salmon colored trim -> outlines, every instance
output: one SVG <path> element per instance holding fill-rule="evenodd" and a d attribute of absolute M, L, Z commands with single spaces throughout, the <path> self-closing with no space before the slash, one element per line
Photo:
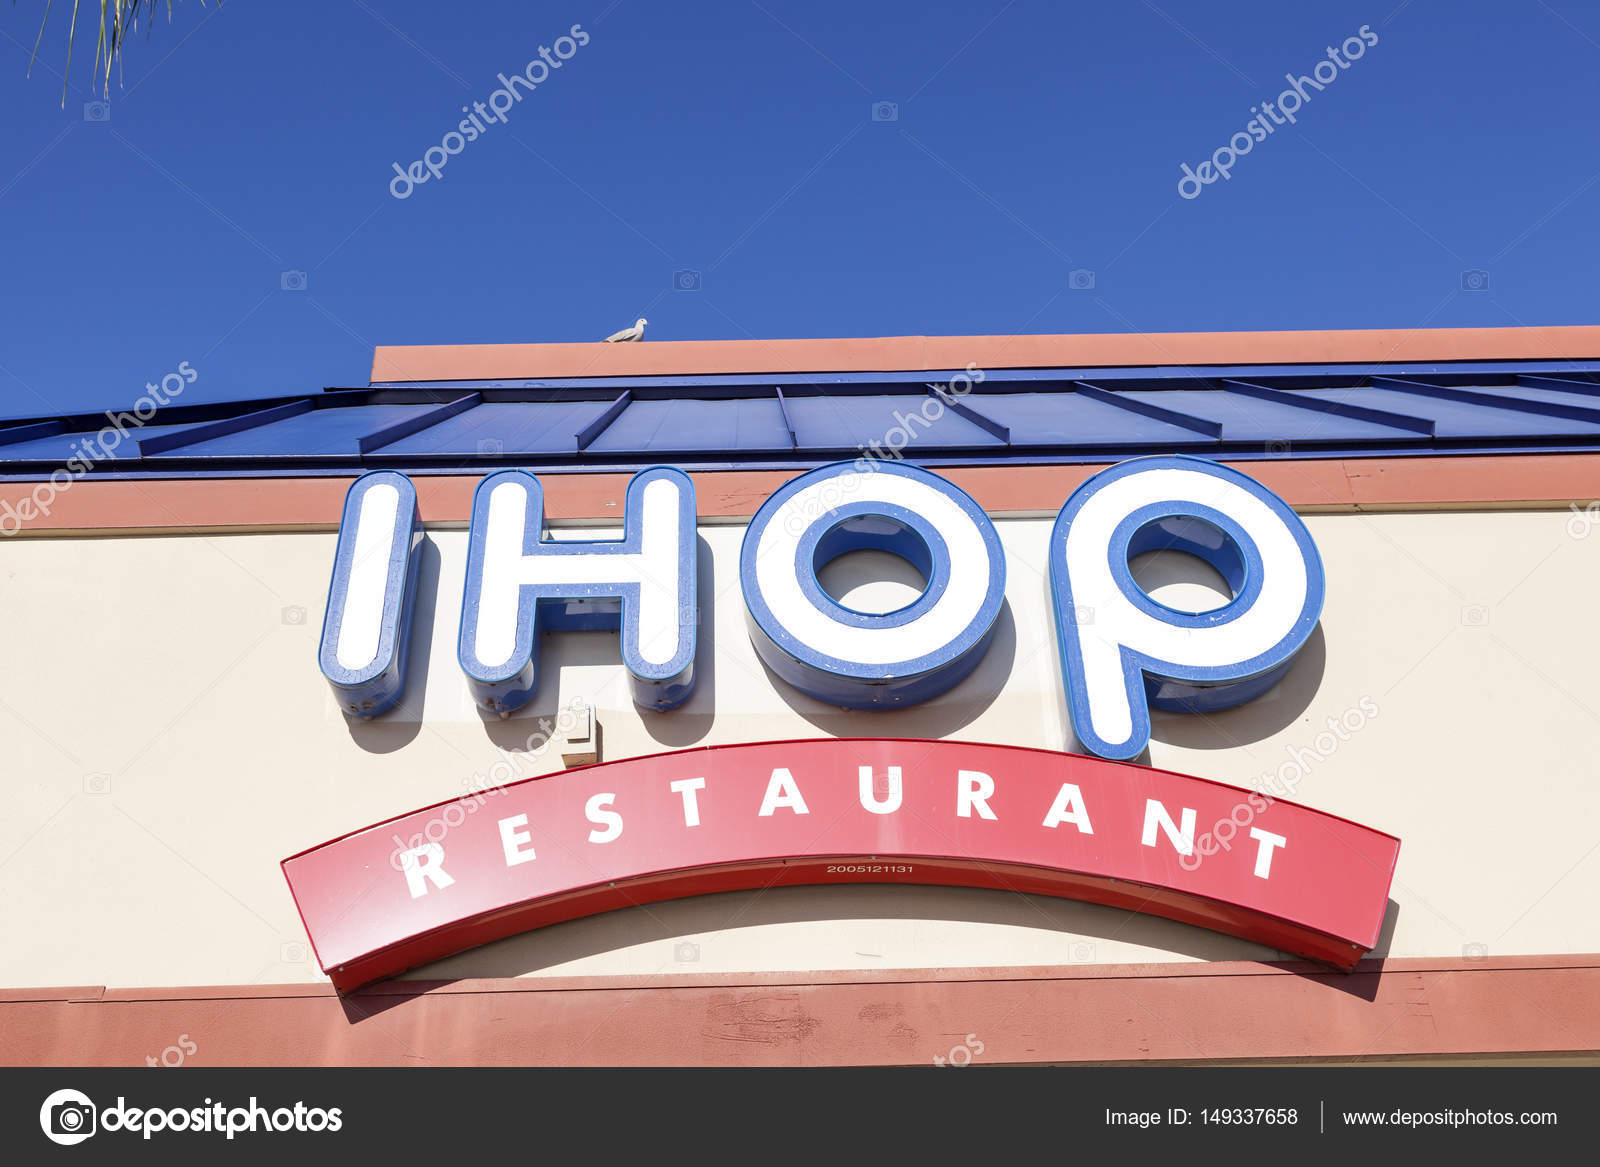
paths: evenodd
<path fill-rule="evenodd" d="M 581 343 L 380 346 L 375 349 L 371 381 L 384 382 L 623 376 L 940 370 L 965 368 L 1202 366 L 1206 365 L 1368 363 L 1399 361 L 1539 360 L 1595 359 L 1600 356 L 1600 325 L 1445 329 L 935 337 L 674 341 L 615 344 Z"/>
<path fill-rule="evenodd" d="M 1506 508 L 1564 506 L 1600 498 L 1599 453 L 1239 462 L 1234 466 L 1272 489 L 1297 509 L 1309 511 Z M 55 497 L 50 512 L 23 524 L 20 535 L 336 529 L 351 477 L 82 481 Z M 1104 466 L 1098 465 L 941 467 L 938 471 L 968 491 L 991 515 L 1055 513 L 1075 487 Z M 612 520 L 619 515 L 629 473 L 556 473 L 541 475 L 549 518 L 558 521 Z M 707 520 L 746 518 L 796 470 L 694 472 L 699 516 Z M 465 524 L 479 475 L 415 476 L 423 521 L 442 525 Z M 0 508 L 19 505 L 36 484 L 0 482 Z"/>
<path fill-rule="evenodd" d="M 7 1035 L 4 1060 L 22 1066 L 140 1066 L 185 1034 L 196 1048 L 184 1063 L 191 1066 L 662 1065 L 738 1066 L 930 1064 L 972 1034 L 984 1043 L 979 1063 L 1290 1061 L 1592 1055 L 1600 1050 L 1600 954 L 1483 959 L 1368 960 L 1352 975 L 1303 964 L 1216 963 L 792 974 L 474 980 L 448 983 L 392 981 L 341 999 L 325 986 L 258 986 L 133 990 L 13 990 L 0 995 L 0 1027 Z"/>

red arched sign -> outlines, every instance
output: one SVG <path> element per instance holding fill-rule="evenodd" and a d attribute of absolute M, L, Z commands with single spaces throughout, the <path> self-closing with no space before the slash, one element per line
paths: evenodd
<path fill-rule="evenodd" d="M 634 758 L 532 778 L 418 811 L 337 839 L 285 860 L 284 871 L 322 968 L 339 989 L 348 989 L 519 931 L 632 905 L 704 893 L 781 885 L 881 882 L 972 886 L 1069 897 L 1177 919 L 1349 969 L 1375 945 L 1383 919 L 1400 840 L 1325 813 L 1196 777 L 1055 751 L 949 741 L 885 739 L 819 739 L 708 747 Z"/>

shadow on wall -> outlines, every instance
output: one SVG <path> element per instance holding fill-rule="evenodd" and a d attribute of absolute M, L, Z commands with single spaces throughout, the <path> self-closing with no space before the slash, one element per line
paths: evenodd
<path fill-rule="evenodd" d="M 1018 641 L 1010 602 L 1003 604 L 989 649 L 974 672 L 948 693 L 920 705 L 870 714 L 830 706 L 800 693 L 756 659 L 764 680 L 796 714 L 830 736 L 945 737 L 956 735 L 994 705 L 1016 663 Z M 1326 643 L 1319 623 L 1283 681 L 1261 697 L 1242 706 L 1212 714 L 1152 713 L 1152 738 L 1157 741 L 1192 749 L 1232 749 L 1274 736 L 1300 719 L 1319 691 L 1326 663 Z M 344 718 L 352 740 L 368 753 L 385 754 L 401 750 L 420 734 L 437 617 L 440 555 L 431 538 L 421 542 L 415 620 L 409 654 L 406 694 L 396 708 L 379 719 Z M 479 712 L 488 738 L 502 749 L 524 753 L 542 718 L 553 720 L 559 712 L 560 674 L 563 667 L 620 666 L 619 635 L 614 632 L 543 634 L 539 692 L 530 706 L 506 721 Z M 714 724 L 718 661 L 716 622 L 707 608 L 699 616 L 695 692 L 685 704 L 668 712 L 639 711 L 645 732 L 665 749 L 688 748 L 706 739 Z M 1193 566 L 1168 562 L 1158 576 L 1142 572 L 1140 582 L 1148 588 L 1172 582 L 1206 582 L 1207 565 L 1196 559 Z M 703 538 L 698 538 L 697 559 L 703 595 L 717 595 L 712 550 Z M 1065 703 L 1058 690 L 1058 707 L 1067 750 L 1080 748 L 1070 734 Z M 735 604 L 743 613 L 743 601 L 736 588 L 718 596 L 718 602 Z M 1038 651 L 1049 651 L 1059 671 L 1059 651 L 1052 645 Z M 437 683 L 465 684 L 455 673 Z M 1134 761 L 1150 764 L 1148 749 Z"/>
<path fill-rule="evenodd" d="M 1321 685 L 1326 663 L 1326 642 L 1319 622 L 1297 656 L 1287 675 L 1267 693 L 1240 706 L 1208 714 L 1151 711 L 1151 740 L 1191 749 L 1231 749 L 1270 738 L 1295 723 L 1312 703 Z M 1230 602 L 1233 593 L 1219 572 L 1199 557 L 1179 551 L 1154 551 L 1135 557 L 1128 565 L 1134 580 L 1152 599 L 1178 608 L 1201 611 Z M 1133 760 L 1142 765 L 1151 765 L 1148 748 Z M 1080 748 L 1075 741 L 1067 748 Z"/>
<path fill-rule="evenodd" d="M 544 633 L 539 648 L 539 688 L 533 700 L 509 719 L 501 719 L 480 709 L 476 710 L 487 737 L 501 750 L 520 755 L 538 750 L 528 743 L 546 740 L 540 733 L 551 734 L 561 710 L 562 670 L 590 666 L 616 669 L 615 685 L 627 701 L 627 680 L 622 672 L 619 631 Z M 385 754 L 401 750 L 420 734 L 428 685 L 438 609 L 440 555 L 432 540 L 425 536 L 420 547 L 415 616 L 404 697 L 394 709 L 376 719 L 344 718 L 352 740 L 368 753 Z M 695 694 L 682 707 L 662 714 L 639 710 L 650 735 L 672 749 L 691 745 L 708 735 L 712 724 L 715 668 L 715 636 L 712 620 L 701 619 L 696 658 L 698 678 Z M 698 567 L 702 581 L 712 579 L 711 550 L 703 539 L 697 541 Z M 449 676 L 436 679 L 438 684 L 466 685 L 458 670 L 452 670 Z"/>
<path fill-rule="evenodd" d="M 551 634 L 547 631 L 541 634 L 538 688 L 533 699 L 512 716 L 504 719 L 474 706 L 485 735 L 499 750 L 512 755 L 542 755 L 550 749 L 549 761 L 529 768 L 528 773 L 563 768 L 560 753 L 565 727 L 560 723 L 563 707 L 560 677 L 562 668 L 620 666 L 620 634 L 614 631 Z M 458 673 L 457 678 L 464 687 L 466 682 Z"/>
<path fill-rule="evenodd" d="M 761 680 L 751 671 L 750 682 L 768 685 L 796 714 L 828 736 L 950 737 L 977 718 L 999 697 L 1013 666 L 1016 653 L 1016 627 L 1008 604 L 1002 606 L 989 649 L 973 673 L 945 695 L 906 709 L 872 712 L 843 709 L 816 700 L 800 692 L 753 656 Z M 652 739 L 666 748 L 685 748 L 699 743 L 710 733 L 715 715 L 716 671 L 719 666 L 715 621 L 703 610 L 699 630 L 696 690 L 688 702 L 664 714 L 640 710 L 643 726 Z M 736 605 L 742 619 L 746 618 L 743 597 L 735 586 L 721 592 L 715 588 L 710 548 L 701 539 L 698 552 L 703 594 L 717 595 L 717 602 Z M 836 572 L 825 582 L 843 591 L 868 580 L 865 574 L 859 577 Z M 853 565 L 878 577 L 878 564 L 869 562 Z M 898 582 L 912 583 L 910 577 L 890 576 Z"/>
<path fill-rule="evenodd" d="M 439 551 L 433 540 L 425 534 L 418 549 L 419 561 L 414 620 L 407 660 L 406 687 L 398 706 L 378 718 L 371 720 L 345 715 L 346 726 L 355 745 L 369 753 L 384 754 L 396 752 L 414 740 L 420 733 L 431 662 L 431 649 L 434 633 L 441 562 Z"/>
<path fill-rule="evenodd" d="M 695 688 L 689 699 L 674 709 L 662 712 L 635 707 L 645 731 L 656 742 L 668 749 L 687 748 L 701 741 L 710 733 L 715 717 L 717 654 L 716 624 L 710 604 L 718 602 L 743 604 L 736 588 L 721 596 L 718 592 L 711 548 L 703 537 L 697 537 L 697 571 L 701 606 L 697 612 L 697 633 L 695 663 Z"/>
<path fill-rule="evenodd" d="M 1375 1001 L 1380 985 L 1380 977 L 1368 975 L 1335 976 L 1329 977 L 1327 968 L 1306 961 L 1304 967 L 1296 970 L 1297 974 L 1327 985 L 1332 989 L 1369 1002 Z M 1385 915 L 1378 940 L 1366 959 L 1381 961 L 1391 951 L 1399 910 L 1399 904 L 1391 898 L 1387 903 Z M 1370 964 L 1367 968 L 1359 971 L 1370 972 Z"/>
<path fill-rule="evenodd" d="M 1313 630 L 1284 679 L 1260 697 L 1236 707 L 1208 714 L 1152 712 L 1152 740 L 1191 749 L 1231 749 L 1268 739 L 1295 724 L 1308 709 L 1320 689 L 1326 666 L 1326 643 L 1320 622 Z M 1149 765 L 1148 751 L 1137 760 Z"/>
<path fill-rule="evenodd" d="M 692 975 L 708 965 L 719 970 L 741 971 L 738 961 L 718 960 L 716 946 L 730 931 L 752 927 L 858 920 L 970 922 L 1056 932 L 1057 936 L 1035 967 L 1066 967 L 1124 963 L 1106 942 L 1135 945 L 1199 961 L 1255 961 L 1289 965 L 1293 973 L 1328 989 L 1373 1002 L 1380 986 L 1383 959 L 1391 948 L 1399 907 L 1390 899 L 1378 943 L 1361 969 L 1350 975 L 1258 945 L 1171 920 L 1078 901 L 989 890 L 908 885 L 837 885 L 733 892 L 687 898 L 620 910 L 533 930 L 414 969 L 400 977 L 338 998 L 348 1021 L 355 1025 L 413 998 L 401 984 L 422 988 L 479 978 L 525 977 L 574 961 L 643 944 L 650 950 L 638 967 L 620 975 Z M 834 959 L 830 971 L 934 967 L 922 959 L 913 966 L 887 963 L 883 951 L 853 950 Z M 980 965 L 943 967 L 1007 967 L 996 960 Z"/>
<path fill-rule="evenodd" d="M 644 946 L 651 950 L 627 972 L 640 975 L 697 972 L 703 962 L 720 969 L 739 968 L 739 959 L 719 959 L 715 952 L 719 937 L 742 928 L 860 920 L 954 922 L 1054 932 L 1044 957 L 1028 963 L 1052 965 L 1115 963 L 1129 958 L 1115 954 L 1105 942 L 1134 945 L 1204 961 L 1288 959 L 1272 949 L 1171 920 L 1073 900 L 984 889 L 904 885 L 854 884 L 729 892 L 659 902 L 534 929 L 411 971 L 404 979 L 440 980 L 522 976 L 609 952 Z M 867 945 L 866 950 L 827 954 L 826 967 L 840 970 L 932 966 L 938 958 L 914 955 L 912 966 L 888 958 L 881 946 Z M 811 967 L 807 956 L 774 952 L 769 959 L 791 966 Z M 984 966 L 1005 965 L 1003 948 L 997 946 Z M 747 938 L 738 944 L 747 953 L 754 947 Z"/>
<path fill-rule="evenodd" d="M 984 713 L 1000 696 L 1015 662 L 1017 646 L 1016 626 L 1008 601 L 999 612 L 988 651 L 973 672 L 945 694 L 920 704 L 899 709 L 867 712 L 828 705 L 802 693 L 761 663 L 767 681 L 796 714 L 824 733 L 833 737 L 940 738 L 953 736 Z"/>

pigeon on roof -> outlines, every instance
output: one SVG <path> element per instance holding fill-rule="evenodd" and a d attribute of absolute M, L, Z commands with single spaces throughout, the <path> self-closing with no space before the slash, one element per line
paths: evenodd
<path fill-rule="evenodd" d="M 641 340 L 644 329 L 648 322 L 645 318 L 637 318 L 633 326 L 614 333 L 604 339 L 604 343 L 629 342 Z"/>

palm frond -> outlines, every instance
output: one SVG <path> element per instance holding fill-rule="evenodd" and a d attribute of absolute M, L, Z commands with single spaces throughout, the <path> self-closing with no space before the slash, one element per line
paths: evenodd
<path fill-rule="evenodd" d="M 148 15 L 152 18 L 147 25 L 147 34 L 160 0 L 100 0 L 100 14 L 93 75 L 101 81 L 104 95 L 109 96 L 109 81 L 113 61 L 119 61 L 124 43 L 130 34 L 136 32 L 141 16 Z M 63 74 L 63 106 L 65 101 L 81 0 L 74 0 L 68 26 L 66 64 Z M 29 66 L 30 76 L 46 29 L 54 0 L 46 0 L 45 9 Z M 169 22 L 172 14 L 173 0 L 165 0 Z"/>

